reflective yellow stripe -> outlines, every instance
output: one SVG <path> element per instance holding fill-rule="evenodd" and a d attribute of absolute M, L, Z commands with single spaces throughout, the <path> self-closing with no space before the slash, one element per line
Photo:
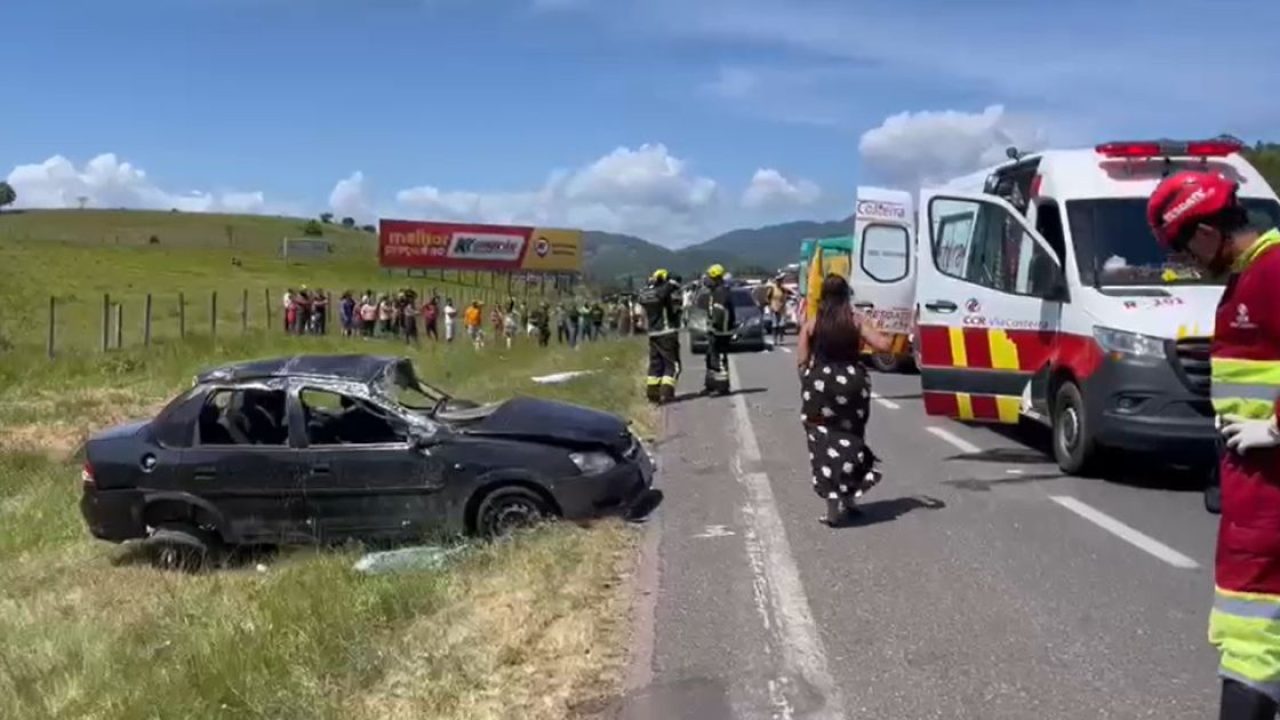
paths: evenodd
<path fill-rule="evenodd" d="M 1269 419 L 1275 415 L 1275 404 L 1280 395 L 1280 362 L 1223 358 L 1216 358 L 1212 360 L 1211 393 L 1214 409 L 1217 414 L 1235 416 L 1251 419 Z"/>
<path fill-rule="evenodd" d="M 1005 330 L 988 330 L 988 339 L 993 368 L 1000 370 L 1018 370 L 1019 364 L 1017 347 L 1011 340 Z"/>
<path fill-rule="evenodd" d="M 953 327 L 949 329 L 949 336 L 952 358 L 952 366 L 961 368 L 968 367 L 967 355 L 962 328 Z"/>
<path fill-rule="evenodd" d="M 646 384 L 652 386 L 657 385 L 661 382 L 661 378 L 654 376 L 648 376 L 646 379 Z"/>
<path fill-rule="evenodd" d="M 672 377 L 662 377 L 661 380 L 661 384 L 665 385 L 674 386 L 676 385 L 676 378 Z"/>
<path fill-rule="evenodd" d="M 1242 271 L 1253 263 L 1267 250 L 1280 246 L 1280 229 L 1273 229 L 1258 238 L 1255 242 L 1236 262 L 1233 269 L 1237 272 Z"/>
<path fill-rule="evenodd" d="M 972 402 L 971 395 L 967 393 L 956 393 L 959 420 L 974 420 L 975 418 Z"/>
<path fill-rule="evenodd" d="M 1235 417 L 1254 420 L 1266 420 L 1275 416 L 1275 401 L 1254 400 L 1238 398 L 1213 399 L 1213 408 L 1216 415 L 1227 417 Z"/>
<path fill-rule="evenodd" d="M 1213 382 L 1250 385 L 1274 385 L 1280 388 L 1280 361 L 1263 360 L 1252 360 L 1225 358 L 1213 358 L 1211 368 Z"/>
<path fill-rule="evenodd" d="M 1009 424 L 1015 424 L 1019 422 L 1021 410 L 1021 399 L 1017 397 L 1007 396 L 996 396 L 999 422 Z"/>
<path fill-rule="evenodd" d="M 1220 673 L 1266 691 L 1280 684 L 1280 596 L 1267 594 L 1237 592 L 1215 587 L 1215 604 L 1210 614 L 1209 640 L 1221 653 Z"/>

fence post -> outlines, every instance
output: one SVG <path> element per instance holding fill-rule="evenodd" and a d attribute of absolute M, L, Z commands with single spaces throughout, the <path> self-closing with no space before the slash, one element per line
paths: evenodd
<path fill-rule="evenodd" d="M 153 301 L 151 292 L 145 295 L 144 310 L 143 333 L 144 346 L 148 346 L 151 344 L 152 324 L 152 305 Z"/>
<path fill-rule="evenodd" d="M 271 292 L 269 288 L 265 288 L 264 291 L 264 300 L 265 298 L 264 306 L 265 328 L 268 332 L 271 328 Z"/>
<path fill-rule="evenodd" d="M 178 303 L 179 339 L 185 339 L 185 328 L 186 324 L 185 319 L 185 300 L 184 293 L 180 292 L 178 294 Z"/>
<path fill-rule="evenodd" d="M 248 327 L 248 314 L 249 292 L 246 288 L 242 292 L 241 317 L 242 333 L 247 333 Z"/>
<path fill-rule="evenodd" d="M 102 312 L 101 345 L 101 351 L 105 352 L 109 349 L 110 335 L 110 297 L 108 293 L 104 293 L 103 298 Z"/>
<path fill-rule="evenodd" d="M 115 305 L 115 349 L 123 349 L 123 302 L 117 302 Z"/>
<path fill-rule="evenodd" d="M 211 337 L 216 337 L 217 327 L 217 290 L 211 292 L 210 303 L 210 319 Z"/>
<path fill-rule="evenodd" d="M 47 355 L 49 359 L 53 359 L 55 355 L 55 339 L 56 317 L 56 297 L 51 295 L 49 299 L 48 324 L 47 345 Z"/>

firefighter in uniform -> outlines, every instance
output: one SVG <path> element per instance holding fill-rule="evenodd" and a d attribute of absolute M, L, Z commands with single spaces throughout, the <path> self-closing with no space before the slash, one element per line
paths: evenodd
<path fill-rule="evenodd" d="M 709 394 L 727 394 L 730 390 L 728 354 L 736 322 L 730 289 L 725 280 L 725 269 L 719 264 L 713 264 L 706 273 L 707 311 L 707 340 L 705 390 Z"/>
<path fill-rule="evenodd" d="M 1280 430 L 1277 426 L 1277 406 L 1280 402 L 1280 230 L 1261 231 L 1250 228 L 1248 215 L 1237 199 L 1238 184 L 1214 172 L 1182 172 L 1163 180 L 1149 200 L 1148 219 L 1159 242 L 1213 274 L 1230 274 L 1216 316 L 1211 353 L 1212 400 L 1224 441 L 1220 461 L 1222 507 L 1215 562 L 1215 599 L 1209 622 L 1209 639 L 1221 654 L 1219 673 L 1223 680 L 1220 720 L 1274 719 L 1280 702 Z"/>
<path fill-rule="evenodd" d="M 666 270 L 658 269 L 652 275 L 648 284 L 637 297 L 645 313 L 649 344 L 649 367 L 646 382 L 646 393 L 649 400 L 655 403 L 665 403 L 674 399 L 676 384 L 680 373 L 679 342 L 680 314 L 680 288 L 670 278 Z"/>

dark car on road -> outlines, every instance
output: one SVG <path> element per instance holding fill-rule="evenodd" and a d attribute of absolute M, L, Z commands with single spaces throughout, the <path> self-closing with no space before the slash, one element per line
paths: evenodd
<path fill-rule="evenodd" d="M 218 546 L 328 543 L 347 539 L 402 540 L 467 534 L 493 537 L 544 518 L 584 519 L 607 513 L 639 512 L 654 499 L 651 458 L 621 417 L 575 405 L 524 397 L 487 405 L 460 400 L 419 380 L 407 358 L 352 355 L 291 357 L 228 365 L 198 375 L 192 387 L 171 401 L 153 420 L 115 427 L 92 436 L 86 444 L 81 511 L 93 536 L 107 541 L 150 540 L 163 564 L 198 562 Z"/>
<path fill-rule="evenodd" d="M 730 292 L 730 297 L 734 307 L 736 325 L 730 347 L 731 352 L 762 351 L 766 349 L 766 335 L 763 311 L 752 295 L 751 289 L 746 287 L 733 287 Z M 696 354 L 704 354 L 707 348 L 707 316 L 706 309 L 698 306 L 696 299 L 695 304 L 691 309 L 688 323 L 691 351 Z"/>

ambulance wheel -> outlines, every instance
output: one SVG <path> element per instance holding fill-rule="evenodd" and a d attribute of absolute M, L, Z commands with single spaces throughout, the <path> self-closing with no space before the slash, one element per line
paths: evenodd
<path fill-rule="evenodd" d="M 871 364 L 878 372 L 889 374 L 898 372 L 901 366 L 900 358 L 892 353 L 882 353 L 878 352 L 871 354 Z"/>
<path fill-rule="evenodd" d="M 1090 426 L 1082 394 L 1075 383 L 1068 381 L 1061 386 L 1056 395 L 1053 412 L 1053 447 L 1055 459 L 1063 472 L 1072 475 L 1084 475 L 1088 473 L 1098 454 L 1096 439 Z"/>

